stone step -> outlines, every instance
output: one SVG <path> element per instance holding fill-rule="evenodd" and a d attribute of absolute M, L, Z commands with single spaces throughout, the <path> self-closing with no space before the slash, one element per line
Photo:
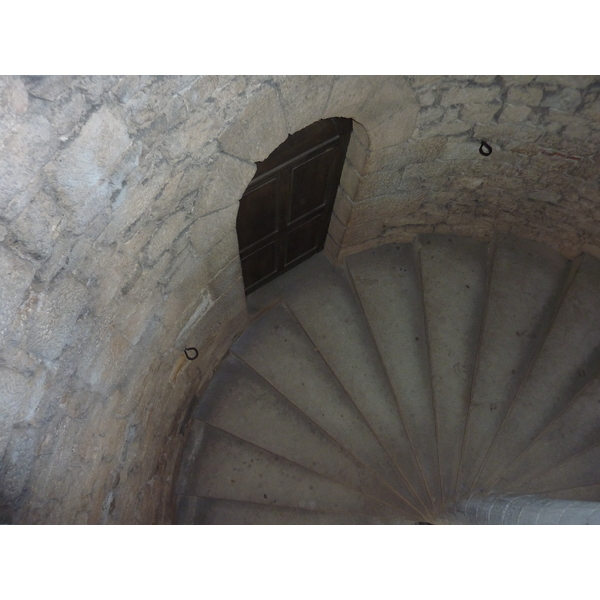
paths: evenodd
<path fill-rule="evenodd" d="M 421 236 L 420 241 L 420 258 L 432 387 L 438 432 L 438 448 L 444 500 L 451 502 L 455 495 L 472 384 L 479 344 L 486 293 L 489 244 L 468 238 L 453 236 Z"/>
<path fill-rule="evenodd" d="M 590 485 L 568 489 L 557 490 L 550 493 L 544 494 L 547 497 L 568 500 L 572 500 L 577 502 L 582 501 L 600 502 L 600 484 Z"/>
<path fill-rule="evenodd" d="M 271 505 L 267 505 L 214 498 L 187 496 L 181 496 L 178 503 L 177 524 L 186 525 L 222 525 L 226 524 L 235 525 L 391 525 L 395 524 L 408 525 L 415 524 L 415 521 L 409 520 L 402 516 L 378 517 L 365 515 L 318 512 L 310 510 Z"/>
<path fill-rule="evenodd" d="M 586 254 L 575 275 L 534 364 L 522 386 L 495 439 L 489 459 L 476 484 L 477 489 L 489 490 L 498 482 L 530 444 L 600 369 L 600 319 L 598 315 L 598 291 L 600 287 L 600 262 Z"/>
<path fill-rule="evenodd" d="M 358 296 L 365 314 L 388 380 L 399 408 L 403 425 L 412 447 L 411 452 L 416 458 L 435 511 L 439 510 L 441 494 L 434 411 L 432 401 L 421 291 L 411 245 L 386 245 L 351 256 L 346 259 L 349 276 Z"/>
<path fill-rule="evenodd" d="M 396 400 L 388 382 L 367 322 L 353 290 L 342 269 L 334 267 L 324 255 L 320 255 L 290 271 L 250 297 L 249 302 L 255 307 L 267 305 L 275 299 L 282 299 L 286 304 L 334 373 L 399 470 L 417 495 L 429 509 L 433 508 L 430 497 L 401 418 Z"/>
<path fill-rule="evenodd" d="M 525 480 L 519 485 L 513 485 L 513 493 L 524 493 L 525 489 L 528 493 L 539 494 L 543 493 L 553 497 L 553 493 L 578 488 L 590 486 L 600 486 L 600 449 L 600 444 L 588 448 L 584 451 L 563 461 L 542 475 Z M 579 501 L 584 498 L 578 497 Z"/>
<path fill-rule="evenodd" d="M 563 411 L 543 431 L 505 474 L 503 479 L 496 485 L 497 489 L 526 485 L 529 480 L 543 474 L 570 457 L 585 451 L 588 447 L 600 444 L 600 377 L 598 376 L 587 384 L 580 394 L 576 395 Z"/>
<path fill-rule="evenodd" d="M 355 492 L 312 471 L 209 425 L 205 425 L 201 443 L 197 445 L 195 454 L 187 464 L 188 476 L 185 484 L 177 490 L 180 495 L 217 498 L 266 505 L 273 505 L 327 512 L 360 514 L 381 517 L 387 519 L 398 517 L 399 511 L 371 497 Z M 405 515 L 410 519 L 414 515 Z"/>
<path fill-rule="evenodd" d="M 370 471 L 349 454 L 320 428 L 273 388 L 253 370 L 235 356 L 228 355 L 214 376 L 193 413 L 193 417 L 291 461 L 363 494 L 375 496 L 379 500 L 392 506 L 397 506 L 405 511 L 410 509 L 393 490 L 384 484 Z"/>
<path fill-rule="evenodd" d="M 560 255 L 543 244 L 504 236 L 498 239 L 495 250 L 480 348 L 466 430 L 457 495 L 463 495 L 469 492 L 482 465 L 491 442 L 505 417 L 529 365 L 533 359 L 550 324 L 569 272 L 569 263 Z"/>
<path fill-rule="evenodd" d="M 231 350 L 265 379 L 277 390 L 363 464 L 374 471 L 405 499 L 408 504 L 416 510 L 422 510 L 422 505 L 390 458 L 387 453 L 321 355 L 306 333 L 283 304 L 279 303 L 263 315 L 236 341 Z"/>

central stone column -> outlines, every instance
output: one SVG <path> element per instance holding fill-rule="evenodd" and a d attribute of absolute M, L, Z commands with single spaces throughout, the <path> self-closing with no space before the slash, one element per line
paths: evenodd
<path fill-rule="evenodd" d="M 454 514 L 450 515 L 443 521 L 448 524 L 511 525 L 517 524 L 528 525 L 583 525 L 600 524 L 600 502 L 590 502 L 550 499 L 534 495 L 492 495 L 483 497 L 474 496 L 468 499 L 460 501 L 456 506 Z"/>

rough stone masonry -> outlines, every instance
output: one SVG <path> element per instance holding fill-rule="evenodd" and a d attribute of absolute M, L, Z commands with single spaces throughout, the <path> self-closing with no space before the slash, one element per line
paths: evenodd
<path fill-rule="evenodd" d="M 286 77 L 0 77 L 0 521 L 20 523 L 167 523 L 172 521 L 172 485 L 185 435 L 187 408 L 247 319 L 235 228 L 238 202 L 260 162 L 292 133 L 320 119 L 337 116 L 356 120 L 325 250 L 333 261 L 371 245 L 409 240 L 420 231 L 485 236 L 503 232 L 546 242 L 571 258 L 583 251 L 600 256 L 600 96 L 600 78 L 594 76 Z M 182 353 L 185 346 L 198 347 L 200 357 L 191 363 Z M 487 158 L 477 152 L 482 139 L 494 148 Z"/>

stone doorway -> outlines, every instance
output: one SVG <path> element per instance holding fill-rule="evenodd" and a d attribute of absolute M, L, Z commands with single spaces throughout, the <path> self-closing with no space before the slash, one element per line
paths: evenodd
<path fill-rule="evenodd" d="M 242 197 L 236 223 L 245 292 L 248 294 L 322 250 L 324 246 L 353 124 L 352 119 L 332 118 L 319 121 L 293 134 L 266 159 L 257 165 L 257 171 Z"/>

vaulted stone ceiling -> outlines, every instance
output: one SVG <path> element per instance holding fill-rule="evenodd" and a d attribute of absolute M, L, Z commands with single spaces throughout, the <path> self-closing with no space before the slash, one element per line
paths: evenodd
<path fill-rule="evenodd" d="M 592 76 L 370 77 L 207 77 L 4 77 L 0 79 L 0 480 L 5 515 L 19 522 L 168 522 L 171 517 L 171 483 L 184 438 L 187 406 L 196 390 L 206 381 L 246 317 L 235 230 L 238 201 L 255 171 L 254 163 L 267 157 L 288 135 L 323 117 L 350 117 L 356 121 L 326 249 L 333 260 L 370 245 L 409 240 L 420 231 L 487 236 L 501 231 L 546 242 L 570 258 L 584 251 L 600 256 L 600 208 L 599 204 L 600 78 Z M 199 360 L 190 363 L 181 352 L 187 344 L 201 349 Z M 480 140 L 486 140 L 494 150 L 489 158 L 479 155 Z"/>

